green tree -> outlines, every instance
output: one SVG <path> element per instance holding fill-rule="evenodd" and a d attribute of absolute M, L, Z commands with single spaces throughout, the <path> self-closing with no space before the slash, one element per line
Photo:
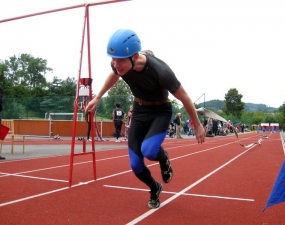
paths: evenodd
<path fill-rule="evenodd" d="M 39 58 L 35 58 L 32 56 L 28 54 L 21 54 L 18 56 L 14 55 L 4 62 L 7 67 L 7 69 L 5 72 L 5 76 L 8 82 L 9 81 L 13 86 L 16 85 L 20 85 L 20 84 L 26 87 L 33 88 L 37 86 L 44 87 L 46 86 L 46 80 L 45 75 L 48 71 L 52 71 L 52 69 L 48 67 L 47 66 L 47 61 L 43 59 Z"/>
<path fill-rule="evenodd" d="M 56 77 L 54 77 L 52 82 L 48 83 L 47 94 L 40 103 L 40 108 L 41 112 L 45 113 L 50 112 L 73 112 L 74 110 L 74 103 L 76 91 L 76 86 L 77 84 L 74 78 L 69 78 L 69 76 L 66 80 L 62 80 Z"/>
<path fill-rule="evenodd" d="M 277 122 L 274 115 L 270 113 L 266 113 L 264 120 L 265 123 L 276 123 Z"/>
<path fill-rule="evenodd" d="M 255 112 L 252 117 L 252 124 L 257 124 L 257 125 L 263 122 L 265 117 L 264 118 L 264 113 L 260 112 Z"/>
<path fill-rule="evenodd" d="M 239 117 L 241 116 L 244 109 L 244 104 L 241 100 L 243 96 L 244 95 L 239 94 L 237 89 L 233 88 L 232 90 L 231 88 L 225 96 L 225 103 L 223 109 L 223 111 L 227 114 L 225 115 L 230 115 Z"/>
<path fill-rule="evenodd" d="M 17 102 L 12 99 L 4 99 L 3 102 L 4 103 L 3 106 L 2 117 L 6 119 L 22 119 L 25 114 L 25 106 L 24 106 L 20 103 Z M 8 106 L 10 107 L 5 107 Z"/>
<path fill-rule="evenodd" d="M 120 103 L 122 109 L 127 113 L 128 110 L 130 105 L 132 105 L 133 100 L 133 96 L 131 91 L 129 87 L 125 82 L 124 80 L 120 79 L 119 79 L 117 83 L 108 91 L 108 96 L 104 98 L 104 105 L 105 111 L 104 115 L 108 118 L 111 118 L 111 115 L 116 103 Z"/>
<path fill-rule="evenodd" d="M 282 106 L 279 107 L 279 111 L 280 115 L 278 116 L 280 116 L 279 123 L 280 127 L 282 127 L 282 129 L 285 124 L 285 101 Z"/>

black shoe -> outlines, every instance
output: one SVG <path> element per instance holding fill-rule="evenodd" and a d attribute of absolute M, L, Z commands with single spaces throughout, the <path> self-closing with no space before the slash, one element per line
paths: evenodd
<path fill-rule="evenodd" d="M 158 162 L 160 163 L 162 178 L 165 183 L 169 183 L 171 181 L 173 174 L 173 170 L 170 164 L 169 157 L 167 151 L 164 150 L 167 158 L 166 162 Z"/>
<path fill-rule="evenodd" d="M 151 192 L 150 190 L 150 198 L 148 204 L 149 208 L 152 209 L 158 208 L 160 205 L 159 196 L 162 191 L 163 187 L 162 184 L 157 182 L 157 191 L 155 192 Z"/>
<path fill-rule="evenodd" d="M 0 156 L 0 160 L 5 160 L 5 157 Z"/>

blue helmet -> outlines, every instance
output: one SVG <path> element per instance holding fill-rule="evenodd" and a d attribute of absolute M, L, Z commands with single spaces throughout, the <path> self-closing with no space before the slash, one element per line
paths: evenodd
<path fill-rule="evenodd" d="M 140 40 L 135 32 L 131 30 L 125 29 L 120 29 L 114 33 L 110 38 L 107 47 L 107 53 L 110 57 L 115 58 L 128 58 L 132 56 L 136 53 L 140 51 L 141 51 L 141 44 Z"/>

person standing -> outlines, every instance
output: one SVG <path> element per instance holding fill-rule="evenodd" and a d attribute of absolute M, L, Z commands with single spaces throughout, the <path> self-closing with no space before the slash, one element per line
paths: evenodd
<path fill-rule="evenodd" d="M 218 133 L 218 121 L 215 119 L 213 119 L 212 124 L 213 124 L 212 128 L 214 136 L 216 136 Z"/>
<path fill-rule="evenodd" d="M 194 125 L 192 119 L 190 119 L 190 129 L 188 137 L 189 136 L 192 134 L 194 137 L 195 135 Z"/>
<path fill-rule="evenodd" d="M 90 111 L 89 112 L 88 111 L 86 115 L 85 113 L 86 119 L 86 121 L 88 125 L 87 130 L 87 141 L 93 141 L 90 139 L 91 125 L 92 115 Z"/>
<path fill-rule="evenodd" d="M 181 134 L 181 125 L 182 127 L 181 121 L 182 123 L 181 119 L 182 115 L 181 113 L 177 113 L 177 115 L 175 119 L 173 120 L 175 120 L 176 132 L 176 138 L 178 139 L 182 139 Z"/>
<path fill-rule="evenodd" d="M 119 138 L 121 134 L 121 130 L 123 121 L 122 121 L 124 117 L 125 113 L 124 112 L 120 107 L 121 107 L 119 103 L 116 103 L 116 107 L 113 111 L 112 116 L 114 123 L 115 128 L 115 132 L 116 142 L 121 142 L 121 140 Z"/>
<path fill-rule="evenodd" d="M 2 124 L 2 114 L 1 116 L 2 109 L 3 95 L 3 89 L 1 85 L 0 87 L 0 130 L 1 132 Z M 2 157 L 0 154 L 0 160 L 5 160 L 5 157 Z"/>
<path fill-rule="evenodd" d="M 159 162 L 163 182 L 169 183 L 173 176 L 173 171 L 167 151 L 162 147 L 172 115 L 172 104 L 168 98 L 169 92 L 176 98 L 182 102 L 187 112 L 193 120 L 196 132 L 196 138 L 199 144 L 205 142 L 205 132 L 198 118 L 194 104 L 180 82 L 167 64 L 150 53 L 141 52 L 141 43 L 139 37 L 134 31 L 127 29 L 118 29 L 110 38 L 107 47 L 107 55 L 111 57 L 111 65 L 112 71 L 110 72 L 98 94 L 90 101 L 86 108 L 86 112 L 97 107 L 103 95 L 121 78 L 128 84 L 134 97 L 132 120 L 128 140 L 128 149 L 131 168 L 135 176 L 150 188 L 150 197 L 148 201 L 148 206 L 151 210 L 160 206 L 159 197 L 163 188 L 162 184 L 154 179 L 150 171 L 144 162 L 144 158 Z"/>

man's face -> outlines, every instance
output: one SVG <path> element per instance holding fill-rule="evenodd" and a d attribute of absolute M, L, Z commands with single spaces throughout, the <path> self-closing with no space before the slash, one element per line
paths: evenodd
<path fill-rule="evenodd" d="M 131 71 L 132 66 L 131 62 L 129 58 L 112 58 L 112 61 L 111 62 L 114 67 L 117 71 L 118 75 L 123 76 L 121 75 L 125 75 L 130 69 Z"/>

